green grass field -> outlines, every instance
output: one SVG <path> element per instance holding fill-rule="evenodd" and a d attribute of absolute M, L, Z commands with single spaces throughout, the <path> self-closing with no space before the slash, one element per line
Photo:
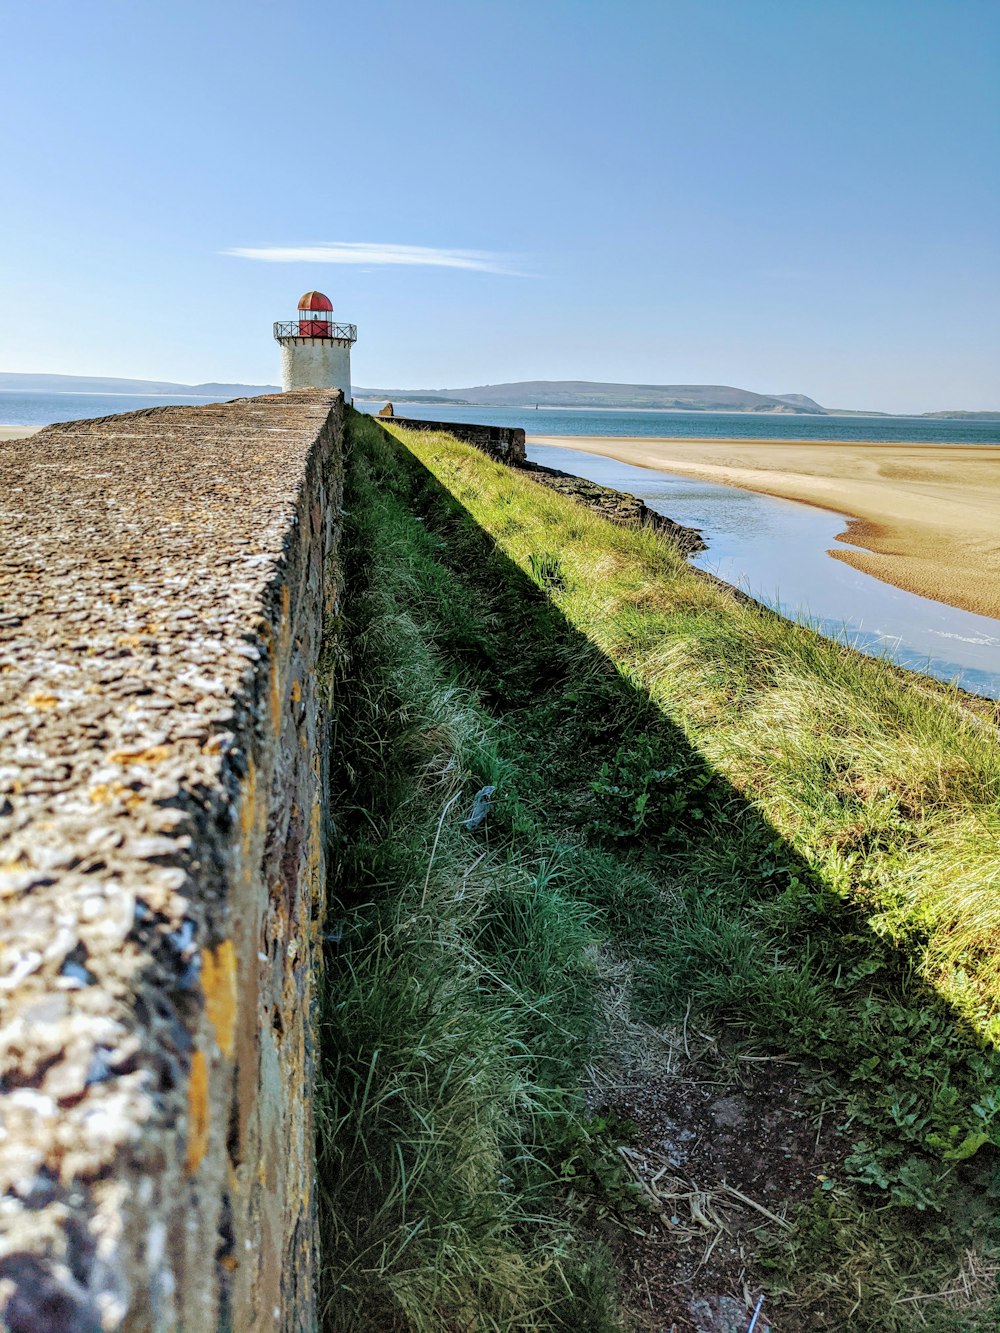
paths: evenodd
<path fill-rule="evenodd" d="M 991 717 L 945 689 L 844 650 L 714 586 L 651 532 L 620 529 L 445 435 L 405 432 L 352 413 L 343 623 L 335 626 L 337 842 L 318 1099 L 327 1329 L 609 1330 L 639 1326 L 616 1299 L 614 1266 L 593 1232 L 595 1215 L 627 1215 L 636 1204 L 616 1152 L 629 1130 L 594 1115 L 586 1096 L 600 1052 L 607 959 L 629 970 L 629 1021 L 663 1028 L 692 1016 L 727 1048 L 779 1052 L 802 1063 L 820 1107 L 844 1128 L 843 1167 L 791 1215 L 793 1230 L 761 1235 L 757 1271 L 778 1329 L 995 1329 L 996 1145 L 1000 1142 L 996 924 L 1000 913 L 1000 753 Z M 497 788 L 487 820 L 472 830 L 463 826 L 477 789 Z"/>

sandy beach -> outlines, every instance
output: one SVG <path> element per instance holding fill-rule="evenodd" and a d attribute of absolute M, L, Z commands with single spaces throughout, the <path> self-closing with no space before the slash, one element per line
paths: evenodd
<path fill-rule="evenodd" d="M 0 425 L 0 441 L 3 441 L 27 437 L 37 432 L 42 427 Z"/>
<path fill-rule="evenodd" d="M 968 610 L 1000 619 L 1000 447 L 771 441 L 529 436 L 529 442 L 600 454 L 633 465 L 667 471 L 808 503 L 849 516 L 843 539 L 864 550 L 832 552 L 839 559 L 895 586 Z"/>

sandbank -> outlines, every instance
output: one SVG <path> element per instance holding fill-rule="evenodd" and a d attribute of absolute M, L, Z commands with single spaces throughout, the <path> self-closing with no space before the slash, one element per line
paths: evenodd
<path fill-rule="evenodd" d="M 956 607 L 1000 619 L 1000 446 L 753 440 L 530 436 L 528 443 L 570 448 L 614 458 L 626 463 L 743 488 L 814 505 L 846 515 L 850 521 L 841 539 L 864 550 L 834 550 L 830 554 L 888 583 Z"/>

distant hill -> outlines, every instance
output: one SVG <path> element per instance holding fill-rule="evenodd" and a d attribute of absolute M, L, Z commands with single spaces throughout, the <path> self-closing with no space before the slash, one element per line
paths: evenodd
<path fill-rule="evenodd" d="M 826 408 L 804 394 L 762 394 L 726 385 L 659 385 L 580 381 L 523 381 L 455 389 L 390 389 L 354 387 L 354 396 L 362 400 L 434 403 L 469 406 L 599 408 L 623 410 L 635 409 L 800 414 L 836 416 L 891 416 L 884 412 Z M 59 393 L 197 397 L 215 400 L 278 393 L 280 386 L 217 382 L 186 384 L 165 381 L 71 375 L 0 372 L 0 392 L 39 394 Z M 929 411 L 919 415 L 934 419 L 1000 419 L 1000 411 Z"/>
<path fill-rule="evenodd" d="M 920 415 L 925 418 L 945 419 L 1000 420 L 1000 410 L 994 411 L 977 411 L 956 410 L 952 411 L 945 411 L 927 412 Z"/>
<path fill-rule="evenodd" d="M 823 413 L 824 409 L 810 399 L 797 395 L 766 395 L 725 385 L 658 385 L 579 381 L 525 381 L 442 390 L 369 389 L 354 387 L 355 397 L 369 399 L 397 399 L 401 401 L 446 402 L 485 406 L 531 406 L 636 409 L 671 409 L 691 411 L 722 411 L 782 413 Z"/>
<path fill-rule="evenodd" d="M 354 397 L 365 400 L 505 407 L 552 407 L 631 410 L 637 409 L 724 412 L 803 414 L 844 417 L 909 415 L 869 410 L 826 408 L 807 395 L 793 393 L 768 395 L 724 385 L 658 385 L 579 381 L 523 381 L 454 389 L 432 390 L 354 388 Z M 919 414 L 926 418 L 996 419 L 1000 412 L 945 411 Z"/>
<path fill-rule="evenodd" d="M 279 386 L 213 382 L 194 385 L 151 380 L 50 374 L 0 372 L 0 392 L 35 393 L 75 393 L 198 396 L 209 398 L 234 398 L 281 392 Z"/>
<path fill-rule="evenodd" d="M 828 411 L 811 398 L 804 395 L 792 394 L 773 395 L 779 400 L 801 408 L 807 412 L 815 414 L 824 414 Z"/>

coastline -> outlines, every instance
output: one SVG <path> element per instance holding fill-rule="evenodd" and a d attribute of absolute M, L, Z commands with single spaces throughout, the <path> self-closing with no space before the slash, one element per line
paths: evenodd
<path fill-rule="evenodd" d="M 0 442 L 28 437 L 38 432 L 43 427 L 37 426 L 26 426 L 0 425 Z"/>
<path fill-rule="evenodd" d="M 862 549 L 830 551 L 833 556 L 889 584 L 952 606 L 1000 619 L 1000 446 L 727 439 L 723 440 L 529 435 L 527 443 L 574 449 L 613 458 L 628 464 L 733 486 L 804 503 L 845 515 L 849 522 L 840 539 Z"/>

